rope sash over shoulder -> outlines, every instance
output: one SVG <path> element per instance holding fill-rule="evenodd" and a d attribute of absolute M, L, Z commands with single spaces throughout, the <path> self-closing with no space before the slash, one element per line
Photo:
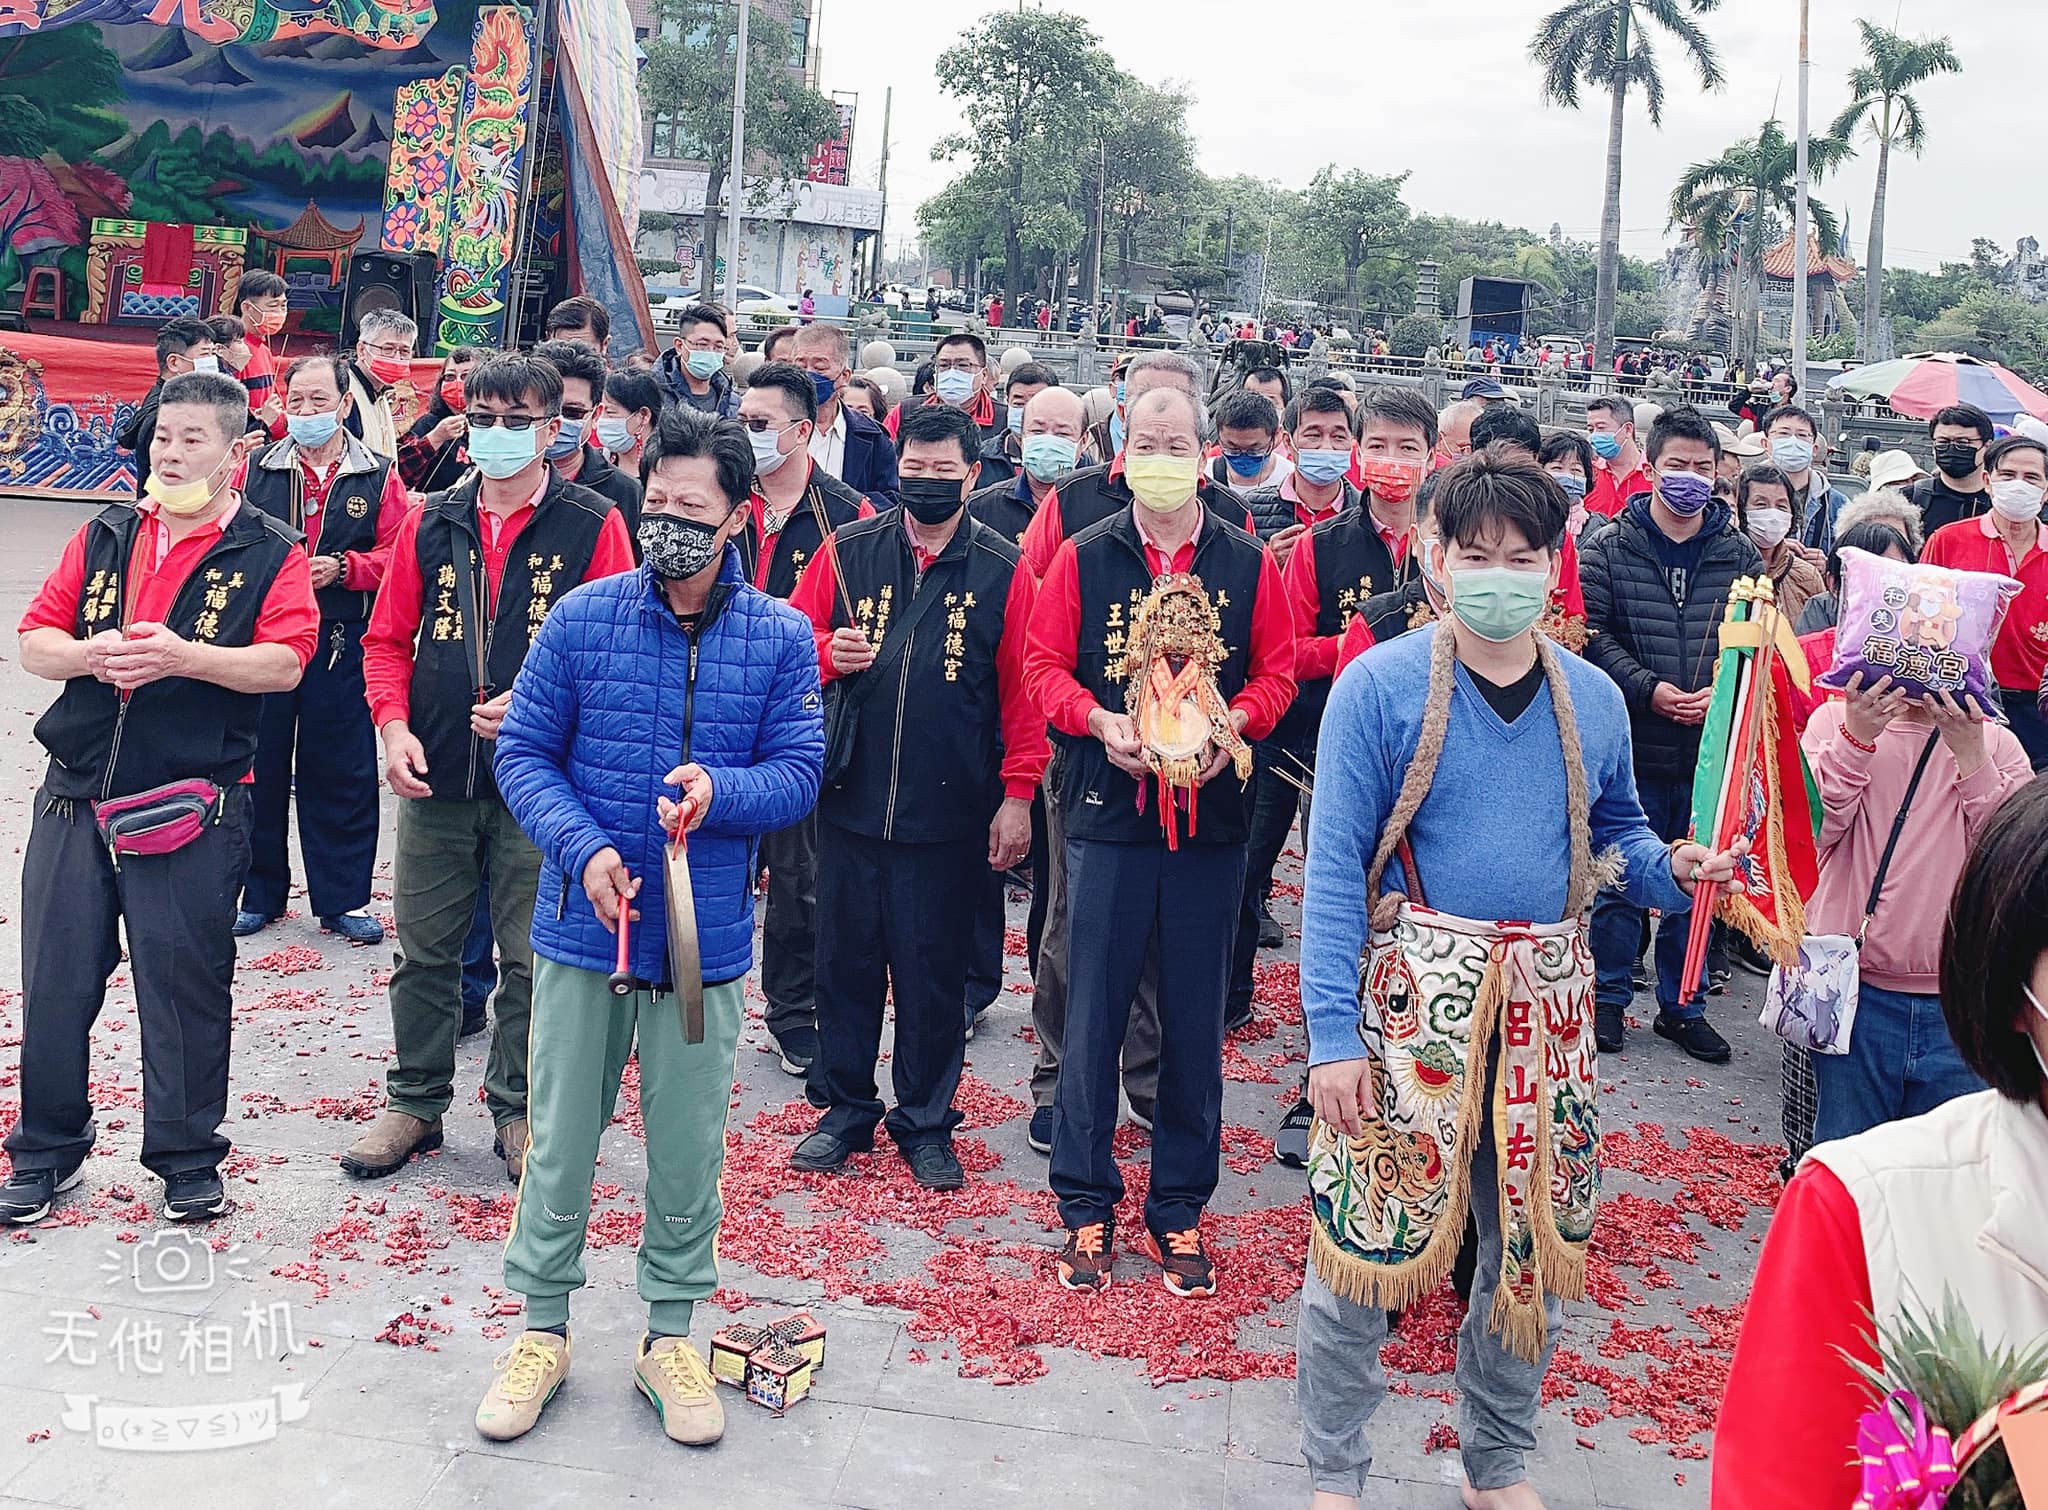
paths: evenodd
<path fill-rule="evenodd" d="M 1454 636 L 1437 632 L 1421 736 L 1368 871 L 1373 938 L 1361 978 L 1361 1029 L 1370 1086 L 1362 1133 L 1351 1139 L 1318 1121 L 1310 1138 L 1311 1260 L 1333 1292 L 1360 1303 L 1399 1309 L 1440 1286 L 1454 1263 L 1471 1194 L 1473 1159 L 1488 1124 L 1497 1173 L 1503 1266 L 1488 1323 L 1518 1357 L 1539 1361 L 1547 1340 L 1546 1295 L 1582 1298 L 1598 1181 L 1591 960 L 1581 922 L 1611 870 L 1591 854 L 1588 782 L 1560 654 L 1540 637 L 1537 642 L 1563 745 L 1571 849 L 1567 917 L 1552 924 L 1468 920 L 1433 910 L 1382 888 L 1384 873 L 1429 791 L 1442 750 L 1455 682 Z M 1420 894 L 1405 851 L 1409 888 Z M 1489 1095 L 1488 1065 L 1499 1056 Z"/>

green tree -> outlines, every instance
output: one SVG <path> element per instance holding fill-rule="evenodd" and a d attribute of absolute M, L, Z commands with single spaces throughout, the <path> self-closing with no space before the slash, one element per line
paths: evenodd
<path fill-rule="evenodd" d="M 1715 46 L 1693 17 L 1714 11 L 1720 0 L 1568 0 L 1541 20 L 1530 45 L 1531 56 L 1543 68 L 1546 99 L 1563 107 L 1578 108 L 1581 89 L 1606 91 L 1610 101 L 1606 169 L 1595 299 L 1595 360 L 1604 367 L 1611 361 L 1620 261 L 1621 187 L 1625 109 L 1629 89 L 1640 88 L 1653 125 L 1661 125 L 1664 91 L 1663 78 L 1647 33 L 1651 21 L 1677 40 L 1706 89 L 1719 88 L 1724 81 Z"/>
<path fill-rule="evenodd" d="M 964 128 L 940 140 L 932 150 L 937 161 L 966 155 L 998 185 L 997 212 L 1001 220 L 1005 305 L 1015 308 L 1024 283 L 1028 164 L 1058 151 L 1072 157 L 1076 143 L 1096 141 L 1095 122 L 1107 109 L 1118 74 L 1090 27 L 1079 17 L 1059 12 L 1018 10 L 994 13 L 967 30 L 936 61 L 941 88 L 959 102 Z"/>
<path fill-rule="evenodd" d="M 1443 332 L 1442 320 L 1436 318 L 1412 315 L 1396 321 L 1387 336 L 1390 354 L 1397 357 L 1420 358 L 1431 348 L 1442 342 Z"/>
<path fill-rule="evenodd" d="M 1831 126 L 1830 135 L 1852 142 L 1858 129 L 1866 131 L 1879 150 L 1866 254 L 1863 313 L 1857 348 L 1858 358 L 1871 360 L 1878 335 L 1883 291 L 1884 241 L 1890 157 L 1894 147 L 1918 158 L 1926 145 L 1926 124 L 1913 89 L 1941 73 L 1959 73 L 1962 67 L 1947 37 L 1910 39 L 1867 20 L 1857 20 L 1866 61 L 1849 72 L 1850 101 Z"/>
<path fill-rule="evenodd" d="M 0 154 L 29 157 L 51 154 L 66 162 L 79 162 L 127 133 L 126 121 L 105 107 L 123 97 L 121 63 L 93 25 L 74 25 L 43 32 L 25 32 L 0 41 Z"/>
<path fill-rule="evenodd" d="M 1957 305 L 1945 310 L 1919 329 L 1914 340 L 1919 349 L 1958 351 L 2004 364 L 2032 381 L 2048 380 L 2048 311 L 2010 293 L 1979 287 L 1967 293 Z"/>
<path fill-rule="evenodd" d="M 1796 144 L 1772 118 L 1753 136 L 1739 141 L 1708 162 L 1694 164 L 1678 181 L 1668 203 L 1669 225 L 1690 225 L 1701 254 L 1702 268 L 1726 265 L 1730 255 L 1739 253 L 1741 293 L 1731 322 L 1733 353 L 1744 358 L 1755 354 L 1762 292 L 1762 265 L 1767 224 L 1775 211 L 1785 225 L 1792 221 L 1796 197 Z M 1817 182 L 1852 154 L 1845 139 L 1825 134 L 1809 141 L 1810 177 Z M 1823 246 L 1835 244 L 1839 225 L 1828 207 L 1816 201 L 1809 204 L 1814 234 Z"/>
<path fill-rule="evenodd" d="M 1115 233 L 1119 284 L 1129 285 L 1132 264 L 1139 260 L 1143 228 L 1190 203 L 1198 184 L 1193 142 L 1185 118 L 1191 99 L 1178 87 L 1155 88 L 1129 76 L 1119 76 L 1099 123 L 1096 162 L 1088 165 L 1087 182 L 1103 177 L 1101 199 Z M 1183 246 L 1161 249 L 1182 252 Z"/>
<path fill-rule="evenodd" d="M 1343 266 L 1345 306 L 1356 314 L 1358 271 L 1376 256 L 1391 250 L 1409 224 L 1410 212 L 1400 195 L 1409 173 L 1390 176 L 1370 175 L 1354 168 L 1340 173 L 1332 163 L 1319 170 L 1307 189 L 1305 211 L 1310 228 Z"/>
<path fill-rule="evenodd" d="M 736 166 L 730 159 L 738 12 L 730 0 L 658 0 L 659 32 L 643 44 L 648 58 L 640 76 L 645 109 L 672 122 L 680 154 L 704 161 L 708 171 L 698 292 L 709 297 L 716 277 L 721 198 L 731 177 L 733 194 L 745 210 L 750 204 L 742 195 L 760 196 L 764 182 L 800 178 L 812 151 L 839 132 L 838 114 L 831 102 L 804 82 L 801 70 L 790 67 L 794 45 L 787 25 L 757 4 L 749 15 L 745 160 Z"/>

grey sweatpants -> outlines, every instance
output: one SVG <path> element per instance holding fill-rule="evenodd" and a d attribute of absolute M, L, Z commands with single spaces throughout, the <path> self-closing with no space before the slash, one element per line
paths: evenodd
<path fill-rule="evenodd" d="M 1524 1455 L 1533 1449 L 1541 1381 L 1555 1347 L 1563 1310 L 1556 1297 L 1546 1297 L 1547 1339 L 1541 1360 L 1532 1366 L 1511 1353 L 1487 1325 L 1499 1279 L 1501 1251 L 1496 1155 L 1489 1125 L 1482 1127 L 1472 1165 L 1471 1208 L 1478 1235 L 1478 1258 L 1468 1311 L 1459 1333 L 1455 1379 L 1461 1396 L 1459 1432 L 1464 1470 L 1476 1490 L 1508 1487 L 1525 1479 Z M 1301 1298 L 1297 1340 L 1297 1397 L 1302 1426 L 1302 1448 L 1316 1491 L 1362 1497 L 1373 1454 L 1366 1428 L 1386 1392 L 1379 1352 L 1388 1332 L 1383 1309 L 1338 1298 L 1319 1277 L 1310 1261 Z"/>

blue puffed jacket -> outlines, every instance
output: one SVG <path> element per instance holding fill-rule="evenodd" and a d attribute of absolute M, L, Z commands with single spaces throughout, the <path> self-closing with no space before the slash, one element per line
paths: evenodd
<path fill-rule="evenodd" d="M 523 662 L 497 742 L 493 771 L 511 814 L 544 855 L 531 938 L 536 954 L 569 966 L 610 974 L 616 963 L 616 939 L 597 918 L 580 882 L 597 851 L 613 845 L 641 884 L 631 944 L 632 974 L 649 982 L 668 982 L 659 796 L 679 794 L 663 780 L 676 766 L 694 759 L 712 779 L 712 809 L 688 843 L 704 981 L 714 983 L 740 978 L 751 966 L 753 921 L 748 871 L 755 837 L 787 827 L 812 809 L 819 791 L 823 753 L 822 705 L 815 642 L 805 617 L 744 581 L 737 551 L 729 546 L 713 594 L 693 637 L 680 627 L 649 567 L 587 583 L 564 596 L 547 618 Z"/>

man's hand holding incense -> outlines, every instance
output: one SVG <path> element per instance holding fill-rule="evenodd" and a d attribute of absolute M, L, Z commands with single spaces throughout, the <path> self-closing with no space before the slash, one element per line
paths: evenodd
<path fill-rule="evenodd" d="M 1673 846 L 1671 862 L 1673 879 L 1689 895 L 1694 895 L 1697 883 L 1704 881 L 1719 884 L 1724 890 L 1739 893 L 1746 889 L 1739 876 L 1739 861 L 1751 851 L 1748 837 L 1738 837 L 1727 851 L 1713 852 L 1698 843 L 1684 842 Z"/>

